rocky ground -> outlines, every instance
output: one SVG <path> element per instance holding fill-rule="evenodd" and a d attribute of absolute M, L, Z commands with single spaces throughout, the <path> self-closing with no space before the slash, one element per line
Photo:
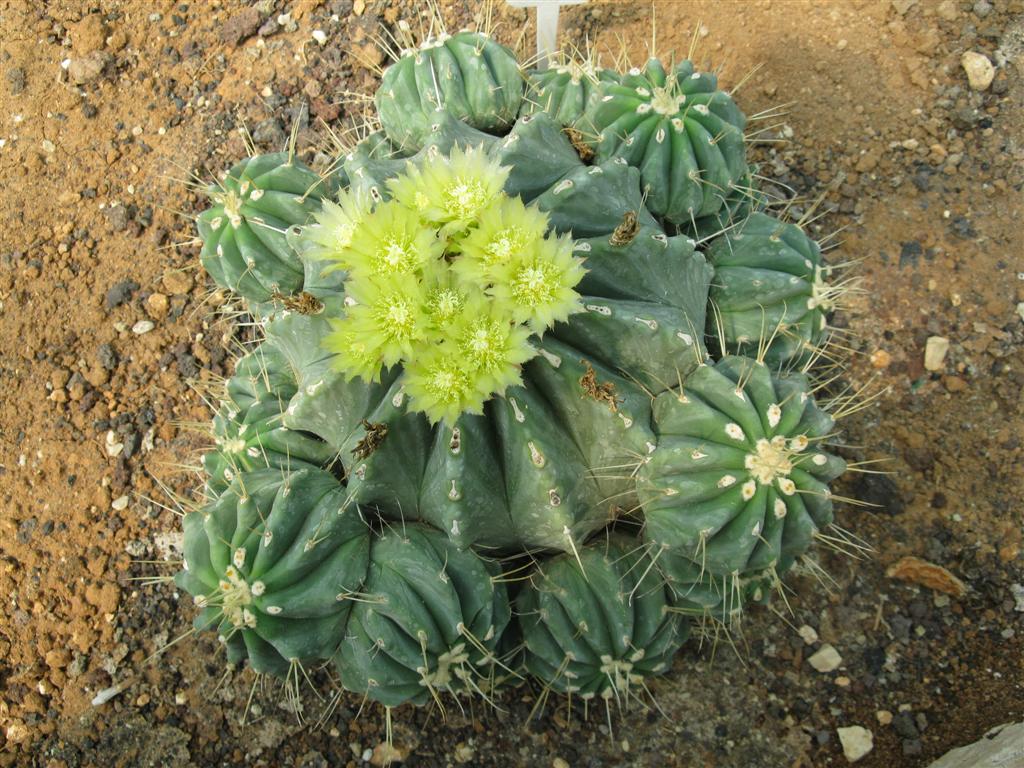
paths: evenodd
<path fill-rule="evenodd" d="M 876 398 L 845 420 L 847 458 L 892 474 L 849 474 L 843 493 L 874 506 L 842 505 L 837 521 L 874 548 L 860 559 L 826 551 L 820 559 L 829 579 L 796 578 L 786 605 L 750 613 L 738 632 L 692 645 L 653 690 L 655 704 L 587 713 L 553 702 L 525 726 L 537 692 L 524 687 L 499 698 L 500 709 L 394 711 L 394 755 L 409 765 L 550 766 L 844 766 L 855 741 L 873 740 L 861 766 L 920 766 L 997 724 L 1024 718 L 1024 572 L 1021 555 L 1024 475 L 1024 258 L 1020 244 L 1024 174 L 1024 4 L 1019 0 L 897 0 L 655 3 L 657 53 L 684 57 L 696 32 L 696 60 L 721 68 L 725 86 L 742 86 L 736 96 L 749 115 L 762 114 L 755 157 L 798 218 L 821 196 L 812 231 L 833 243 L 832 262 L 850 262 L 861 287 L 837 322 L 849 329 L 849 385 Z M 359 765 L 388 758 L 383 711 L 344 696 L 320 728 L 298 722 L 277 685 L 255 686 L 249 671 L 226 672 L 213 638 L 185 639 L 155 659 L 150 656 L 187 630 L 193 609 L 162 577 L 173 572 L 180 506 L 189 506 L 203 434 L 191 427 L 210 418 L 204 396 L 225 373 L 244 335 L 199 267 L 189 217 L 205 203 L 187 181 L 194 170 L 207 178 L 246 154 L 246 130 L 259 150 L 279 149 L 294 126 L 305 160 L 326 163 L 328 127 L 343 132 L 375 87 L 380 25 L 421 27 L 420 4 L 384 0 L 41 3 L 0 0 L 0 378 L 5 393 L 0 408 L 0 765 Z M 567 40 L 642 61 L 652 35 L 650 6 L 593 3 L 564 13 Z M 526 13 L 496 7 L 497 36 L 521 45 Z M 481 6 L 467 0 L 438 3 L 450 27 L 466 25 Z M 309 722 L 323 706 L 309 688 L 302 693 Z M 321 692 L 329 686 L 322 671 L 312 678 Z"/>

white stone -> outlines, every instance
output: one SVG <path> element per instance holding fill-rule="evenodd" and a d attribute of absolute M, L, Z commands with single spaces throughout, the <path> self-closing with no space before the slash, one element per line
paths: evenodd
<path fill-rule="evenodd" d="M 1014 583 L 1009 587 L 1014 598 L 1015 604 L 1014 610 L 1017 612 L 1024 612 L 1024 585 Z"/>
<path fill-rule="evenodd" d="M 141 320 L 132 325 L 132 332 L 137 335 L 142 335 L 151 331 L 155 328 L 155 324 L 151 321 L 147 320 Z"/>
<path fill-rule="evenodd" d="M 814 628 L 805 624 L 798 629 L 798 634 L 807 645 L 811 645 L 818 641 L 819 637 L 818 634 Z"/>
<path fill-rule="evenodd" d="M 971 89 L 977 91 L 987 90 L 993 81 L 995 74 L 994 66 L 985 55 L 972 51 L 966 51 L 961 58 L 961 64 L 967 75 L 968 81 Z"/>
<path fill-rule="evenodd" d="M 940 371 L 944 366 L 944 361 L 950 346 L 950 342 L 948 338 L 936 336 L 932 336 L 927 339 L 924 358 L 924 366 L 926 370 L 933 371 Z"/>
<path fill-rule="evenodd" d="M 861 726 L 839 727 L 837 731 L 842 746 L 844 755 L 850 763 L 856 762 L 871 752 L 873 748 L 873 735 L 871 731 Z"/>
<path fill-rule="evenodd" d="M 808 658 L 808 662 L 815 670 L 825 673 L 830 672 L 838 668 L 842 662 L 842 657 L 831 644 L 824 644 L 812 655 Z"/>
<path fill-rule="evenodd" d="M 938 760 L 932 763 L 928 768 L 1007 768 L 1024 765 L 1024 722 L 1000 725 L 990 730 L 978 741 L 970 745 L 951 750 Z"/>
<path fill-rule="evenodd" d="M 118 441 L 115 432 L 109 429 L 105 439 L 105 449 L 108 456 L 112 457 L 116 457 L 124 450 L 124 444 Z"/>

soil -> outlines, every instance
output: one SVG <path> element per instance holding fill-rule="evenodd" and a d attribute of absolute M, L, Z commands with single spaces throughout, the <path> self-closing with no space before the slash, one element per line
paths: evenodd
<path fill-rule="evenodd" d="M 841 494 L 873 505 L 841 504 L 837 522 L 874 548 L 857 559 L 824 549 L 821 578 L 798 577 L 784 601 L 748 613 L 740 630 L 691 646 L 650 690 L 656 703 L 585 712 L 553 700 L 526 726 L 538 692 L 524 687 L 499 697 L 496 708 L 397 710 L 391 714 L 394 748 L 409 766 L 807 766 L 846 765 L 836 728 L 859 725 L 873 731 L 874 747 L 859 766 L 923 766 L 952 747 L 974 741 L 993 725 L 1024 719 L 1024 573 L 1021 555 L 1024 473 L 1024 259 L 1019 239 L 1024 211 L 1024 4 L 1019 0 L 897 0 L 706 2 L 656 3 L 656 52 L 682 59 L 696 39 L 695 59 L 717 67 L 759 130 L 754 155 L 795 218 L 803 216 L 860 283 L 837 319 L 851 352 L 840 385 L 860 393 L 861 407 L 843 421 L 846 458 L 890 474 L 848 473 Z M 359 765 L 387 758 L 384 712 L 346 695 L 317 728 L 321 703 L 303 681 L 304 725 L 277 684 L 256 685 L 249 670 L 227 671 L 212 637 L 185 638 L 153 659 L 153 654 L 187 631 L 194 608 L 165 579 L 174 571 L 181 509 L 190 505 L 210 392 L 246 336 L 199 267 L 190 216 L 206 204 L 187 179 L 219 172 L 246 153 L 246 128 L 258 150 L 279 149 L 294 126 L 303 158 L 324 165 L 326 125 L 340 132 L 376 87 L 380 24 L 422 26 L 421 4 L 382 0 L 139 1 L 50 2 L 0 0 L 0 442 L 0 766 Z M 653 34 L 650 5 L 593 3 L 563 11 L 565 39 L 613 58 L 623 50 L 640 63 Z M 525 12 L 498 5 L 497 36 L 524 49 L 533 36 Z M 959 61 L 964 51 L 981 52 L 999 65 L 987 91 L 972 90 Z M 479 4 L 438 0 L 448 27 L 468 25 Z M 948 338 L 949 350 L 935 371 L 923 366 L 928 337 Z M 821 673 L 807 661 L 825 643 L 839 651 L 840 667 Z M 903 580 L 886 571 L 907 554 L 928 562 Z M 327 672 L 316 671 L 313 685 L 328 691 Z"/>

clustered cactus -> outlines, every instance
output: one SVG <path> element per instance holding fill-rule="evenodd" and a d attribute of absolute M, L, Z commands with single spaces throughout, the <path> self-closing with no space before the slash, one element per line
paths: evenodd
<path fill-rule="evenodd" d="M 524 72 L 511 51 L 480 32 L 433 37 L 389 67 L 374 100 L 381 125 L 323 177 L 288 153 L 245 159 L 209 190 L 213 206 L 198 217 L 203 264 L 217 284 L 246 298 L 263 340 L 238 361 L 213 425 L 216 446 L 205 456 L 207 505 L 185 517 L 185 567 L 176 579 L 200 607 L 195 626 L 217 630 L 232 663 L 246 658 L 256 671 L 287 677 L 300 665 L 331 660 L 342 687 L 390 707 L 491 692 L 502 683 L 534 678 L 548 690 L 591 699 L 627 698 L 670 666 L 696 618 L 731 621 L 746 603 L 764 601 L 832 521 L 831 483 L 846 466 L 828 447 L 835 421 L 815 399 L 812 378 L 837 298 L 818 246 L 805 232 L 765 211 L 746 158 L 743 113 L 711 75 L 655 59 L 624 74 L 565 56 L 551 70 Z"/>

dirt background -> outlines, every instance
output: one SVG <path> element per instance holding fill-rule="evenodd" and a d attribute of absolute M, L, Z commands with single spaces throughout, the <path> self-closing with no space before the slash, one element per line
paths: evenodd
<path fill-rule="evenodd" d="M 823 553 L 831 592 L 810 577 L 794 579 L 789 605 L 749 613 L 740 633 L 686 649 L 670 675 L 651 686 L 658 706 L 584 715 L 554 703 L 524 729 L 536 692 L 523 688 L 503 695 L 500 709 L 394 711 L 394 746 L 411 766 L 845 766 L 835 728 L 860 724 L 874 732 L 874 749 L 859 766 L 920 766 L 996 724 L 1024 718 L 1024 576 L 1021 556 L 1024 416 L 1024 258 L 1020 242 L 1024 162 L 1024 4 L 1018 0 L 851 0 L 836 2 L 656 2 L 657 52 L 683 59 L 696 30 L 697 60 L 720 68 L 730 88 L 759 65 L 737 94 L 746 113 L 782 113 L 760 122 L 755 156 L 780 193 L 804 200 L 825 196 L 812 232 L 834 236 L 833 262 L 856 261 L 863 291 L 837 322 L 850 328 L 848 384 L 882 394 L 844 422 L 849 460 L 885 459 L 889 475 L 849 473 L 842 491 L 878 506 L 841 506 L 837 521 L 875 547 L 865 560 Z M 189 426 L 210 418 L 204 396 L 229 369 L 239 335 L 199 267 L 189 217 L 205 202 L 178 178 L 220 171 L 245 154 L 244 125 L 260 150 L 280 149 L 294 124 L 303 158 L 323 164 L 324 122 L 340 128 L 360 106 L 342 94 L 374 92 L 379 24 L 420 26 L 423 4 L 370 0 L 222 2 L 0 2 L 0 595 L 0 766 L 359 765 L 386 757 L 384 712 L 345 696 L 321 729 L 298 723 L 278 685 L 256 687 L 249 671 L 226 672 L 213 637 L 187 638 L 152 662 L 146 658 L 188 629 L 193 607 L 169 583 L 143 580 L 172 574 L 179 521 L 171 495 L 189 503 L 202 436 Z M 644 60 L 651 35 L 651 6 L 594 3 L 564 12 L 564 34 L 573 44 Z M 962 598 L 885 574 L 904 555 L 915 555 L 964 580 Z M 989 90 L 971 91 L 959 61 L 969 49 L 1000 63 Z M 525 12 L 496 7 L 497 36 L 511 44 L 531 34 Z M 468 1 L 440 3 L 449 27 L 465 26 L 481 7 Z M 950 349 L 938 371 L 924 369 L 924 348 L 930 336 L 949 338 Z M 838 669 L 819 673 L 806 660 L 825 642 L 842 656 Z M 322 705 L 304 685 L 307 720 L 315 720 Z M 98 707 L 92 699 L 114 685 L 118 694 Z M 819 638 L 809 644 L 796 630 L 806 624 Z"/>

